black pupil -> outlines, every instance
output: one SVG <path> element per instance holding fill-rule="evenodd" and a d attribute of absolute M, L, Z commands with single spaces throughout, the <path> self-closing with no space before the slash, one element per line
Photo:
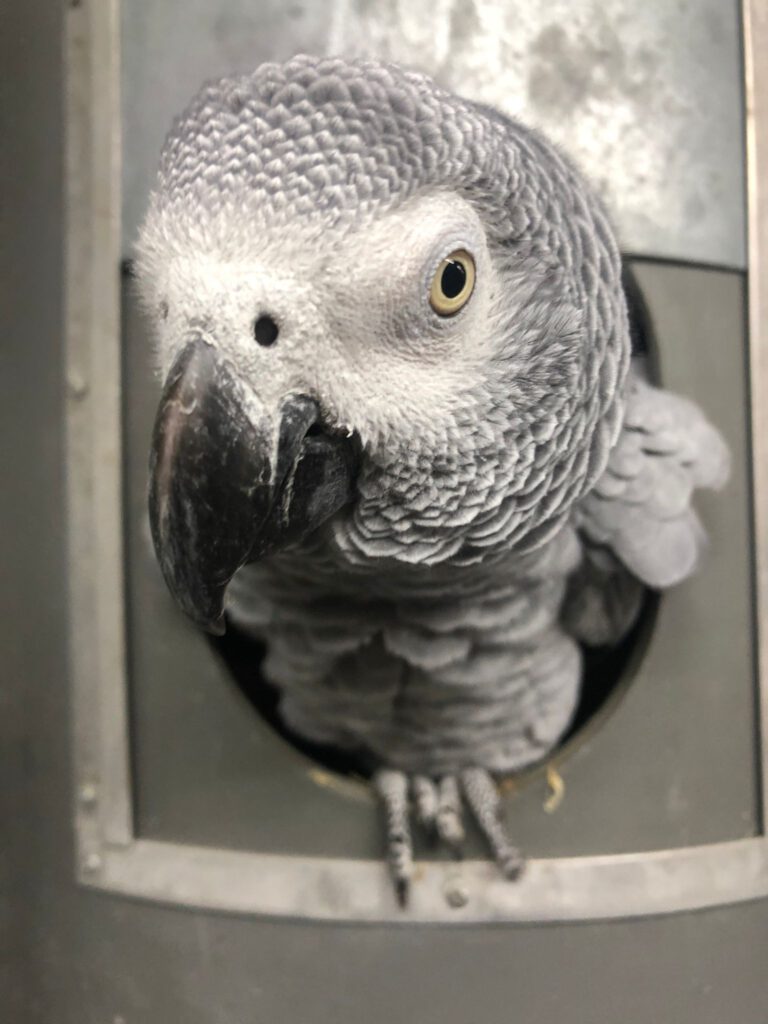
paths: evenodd
<path fill-rule="evenodd" d="M 441 289 L 446 298 L 453 299 L 461 293 L 465 285 L 467 276 L 465 267 L 462 263 L 456 260 L 449 260 L 442 273 L 441 280 Z"/>
<path fill-rule="evenodd" d="M 276 341 L 279 331 L 278 327 L 274 320 L 268 315 L 262 315 L 254 322 L 254 337 L 258 344 L 262 346 L 270 346 Z"/>

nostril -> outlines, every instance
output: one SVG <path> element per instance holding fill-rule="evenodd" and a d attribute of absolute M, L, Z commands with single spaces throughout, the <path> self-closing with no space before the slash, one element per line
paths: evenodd
<path fill-rule="evenodd" d="M 262 315 L 255 320 L 253 330 L 255 340 L 259 345 L 267 347 L 273 345 L 277 339 L 279 332 L 278 326 L 272 317 L 268 315 Z"/>

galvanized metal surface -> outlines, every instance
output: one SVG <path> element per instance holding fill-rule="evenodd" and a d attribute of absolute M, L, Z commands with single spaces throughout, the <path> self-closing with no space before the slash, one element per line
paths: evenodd
<path fill-rule="evenodd" d="M 2 120 L 13 128 L 13 150 L 1 150 L 2 193 L 7 197 L 4 244 L 0 252 L 7 334 L 2 349 L 0 420 L 5 497 L 1 545 L 3 614 L 0 624 L 3 675 L 2 816 L 4 863 L 10 883 L 0 894 L 4 943 L 0 981 L 0 1014 L 15 1024 L 81 1024 L 86 1021 L 196 1024 L 327 1020 L 347 1024 L 418 1020 L 422 1024 L 505 1024 L 511 1019 L 592 1024 L 596 1021 L 754 1024 L 764 1019 L 768 996 L 764 951 L 768 942 L 768 917 L 765 901 L 702 913 L 587 925 L 439 928 L 313 925 L 176 910 L 94 892 L 75 886 L 71 839 L 70 737 L 67 728 L 65 503 L 63 476 L 61 193 L 61 6 L 38 0 L 4 9 Z"/>
<path fill-rule="evenodd" d="M 160 725 L 163 750 L 179 736 L 191 740 L 188 714 L 181 730 L 174 729 L 176 714 L 142 717 L 142 702 L 134 695 L 134 761 L 140 786 L 135 791 L 128 777 L 129 752 L 125 713 L 128 681 L 123 649 L 122 570 L 116 561 L 123 537 L 115 456 L 121 449 L 119 424 L 120 352 L 115 281 L 102 281 L 101 253 L 115 267 L 117 248 L 116 191 L 118 146 L 112 119 L 118 74 L 115 26 L 116 0 L 96 8 L 70 12 L 70 45 L 79 59 L 70 63 L 72 115 L 86 120 L 86 131 L 71 136 L 72 230 L 68 373 L 83 384 L 71 396 L 69 501 L 73 513 L 70 573 L 74 636 L 81 636 L 89 619 L 97 625 L 85 650 L 73 643 L 79 801 L 77 813 L 81 878 L 85 883 L 156 898 L 235 908 L 293 915 L 391 919 L 396 912 L 380 861 L 356 863 L 352 858 L 367 855 L 353 844 L 330 866 L 319 855 L 328 836 L 338 841 L 340 815 L 323 816 L 327 827 L 309 832 L 309 856 L 275 822 L 305 824 L 289 784 L 305 767 L 296 756 L 266 745 L 272 785 L 250 809 L 254 816 L 273 820 L 246 858 L 228 853 L 231 825 L 248 817 L 249 803 L 231 800 L 229 818 L 218 813 L 227 778 L 205 787 L 186 779 L 172 791 L 172 805 L 182 808 L 183 832 L 175 845 L 135 839 L 125 809 L 151 802 L 153 779 L 163 777 L 162 761 L 146 776 L 146 731 Z M 768 840 L 741 838 L 754 830 L 754 758 L 744 743 L 731 747 L 727 761 L 745 768 L 724 807 L 746 807 L 723 835 L 709 805 L 703 839 L 740 839 L 731 844 L 618 855 L 614 850 L 633 833 L 633 813 L 613 813 L 614 839 L 606 841 L 598 824 L 590 838 L 602 844 L 579 860 L 574 873 L 569 857 L 533 861 L 526 880 L 510 896 L 508 887 L 479 885 L 487 866 L 468 864 L 466 870 L 483 896 L 474 900 L 470 919 L 519 920 L 633 915 L 763 895 Z M 666 744 L 675 756 L 699 707 L 713 709 L 723 697 L 723 673 L 734 670 L 742 700 L 728 699 L 703 737 L 698 759 L 709 766 L 709 789 L 734 776 L 724 769 L 713 770 L 709 745 L 746 735 L 752 712 L 752 659 L 746 633 L 750 620 L 746 549 L 738 540 L 746 528 L 746 464 L 737 457 L 736 491 L 729 502 L 711 506 L 712 525 L 726 516 L 714 533 L 727 563 L 719 567 L 725 582 L 740 562 L 741 583 L 729 588 L 728 609 L 718 606 L 712 581 L 700 576 L 693 620 L 702 635 L 681 660 L 674 657 L 684 616 L 668 616 L 676 597 L 666 600 L 653 643 L 664 652 L 651 676 L 663 677 L 671 664 L 690 676 L 697 654 L 702 660 L 694 681 L 702 688 L 685 700 L 679 742 Z M 746 452 L 739 303 L 722 323 L 723 340 L 712 333 L 713 323 L 703 324 L 694 349 L 683 339 L 660 338 L 663 379 L 705 399 L 728 396 L 715 414 L 737 452 Z M 424 871 L 439 883 L 422 887 L 409 920 L 436 921 L 445 917 L 452 866 L 431 863 Z M 672 773 L 661 771 L 662 789 L 655 800 L 700 830 L 680 790 L 680 762 L 673 759 Z M 629 740 L 638 729 L 618 734 L 618 750 L 603 746 L 604 772 L 621 779 L 612 766 L 631 762 Z M 190 846 L 189 830 L 208 820 L 211 810 L 222 831 L 206 838 L 214 847 L 202 856 Z M 581 789 L 591 794 L 574 835 L 588 834 L 589 808 L 600 808 L 601 787 Z M 248 764 L 248 744 L 239 753 L 228 730 L 222 745 Z M 152 664 L 175 630 L 157 632 Z M 168 692 L 174 675 L 173 665 L 152 692 Z M 147 603 L 141 601 L 130 613 L 134 634 Z M 277 861 L 264 852 L 276 846 L 280 852 L 304 857 Z M 696 374 L 705 350 L 709 353 L 709 375 Z M 536 829 L 520 838 L 535 854 Z M 646 717 L 662 725 L 658 699 Z M 230 868 L 247 863 L 247 896 L 243 894 L 244 873 Z M 655 834 L 650 828 L 640 843 L 646 851 Z M 359 807 L 345 816 L 359 829 Z M 370 835 L 372 819 L 368 807 L 363 832 Z M 656 888 L 659 863 L 667 885 Z M 192 743 L 189 765 L 194 765 L 199 751 Z M 746 871 L 740 860 L 746 849 L 751 869 Z M 136 492 L 144 498 L 142 477 Z M 730 722 L 728 706 L 738 713 Z"/>
<path fill-rule="evenodd" d="M 281 60 L 299 51 L 385 57 L 425 70 L 453 90 L 497 106 L 544 130 L 577 159 L 609 202 L 626 251 L 744 268 L 746 259 L 740 11 L 738 0 L 650 0 L 642 5 L 629 0 L 377 0 L 294 0 L 222 0 L 214 5 L 203 0 L 123 0 L 124 246 L 128 252 L 145 205 L 165 131 L 204 79 L 235 71 L 247 71 L 266 60 Z"/>

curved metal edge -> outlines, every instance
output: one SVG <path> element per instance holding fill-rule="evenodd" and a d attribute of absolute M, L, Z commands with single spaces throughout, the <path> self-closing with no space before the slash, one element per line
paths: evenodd
<path fill-rule="evenodd" d="M 399 908 L 384 864 L 372 861 L 268 855 L 142 840 L 124 848 L 107 848 L 100 869 L 81 875 L 82 883 L 112 892 L 186 907 L 264 916 L 343 922 L 398 924 L 565 922 L 634 918 L 697 910 L 768 897 L 768 839 L 752 838 L 696 847 L 609 856 L 531 860 L 520 882 L 507 882 L 489 861 L 468 861 L 461 864 L 420 862 L 407 910 Z"/>

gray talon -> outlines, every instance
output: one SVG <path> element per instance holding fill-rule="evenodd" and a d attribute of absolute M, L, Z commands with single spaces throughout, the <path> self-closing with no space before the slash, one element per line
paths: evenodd
<path fill-rule="evenodd" d="M 395 891 L 398 904 L 401 909 L 406 909 L 409 903 L 410 889 L 410 879 L 404 878 L 397 878 L 395 881 Z"/>
<path fill-rule="evenodd" d="M 497 857 L 497 862 L 501 871 L 505 878 L 511 881 L 517 881 L 522 875 L 525 869 L 526 863 L 526 859 L 516 847 L 510 847 L 503 857 Z"/>

